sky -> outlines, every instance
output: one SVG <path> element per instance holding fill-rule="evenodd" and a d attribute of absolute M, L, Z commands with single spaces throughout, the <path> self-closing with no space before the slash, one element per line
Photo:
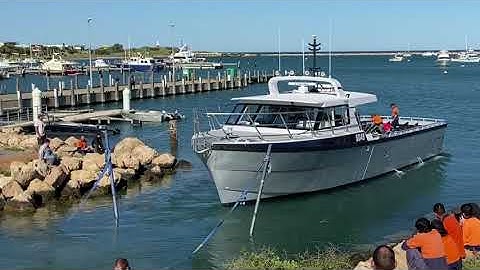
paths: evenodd
<path fill-rule="evenodd" d="M 157 42 L 167 47 L 173 43 L 177 44 L 182 40 L 196 50 L 219 51 L 277 51 L 279 46 L 281 51 L 301 51 L 301 39 L 310 40 L 312 35 L 316 35 L 326 51 L 331 44 L 332 51 L 395 50 L 463 49 L 466 36 L 470 47 L 480 48 L 480 33 L 477 29 L 480 24 L 480 1 L 416 1 L 412 0 L 398 1 L 362 1 L 358 0 L 316 1 L 252 1 L 240 1 L 230 0 L 216 1 L 90 0 L 26 1 L 0 0 L 0 41 L 16 41 L 21 43 L 88 44 L 89 40 L 96 46 L 107 44 L 120 43 L 126 46 L 129 39 L 132 46 L 153 45 Z M 89 28 L 88 18 L 94 18 Z M 332 43 L 328 44 L 330 32 Z"/>

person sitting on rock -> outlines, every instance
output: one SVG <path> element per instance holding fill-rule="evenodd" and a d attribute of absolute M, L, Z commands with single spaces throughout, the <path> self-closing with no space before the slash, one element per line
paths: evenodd
<path fill-rule="evenodd" d="M 392 270 L 396 268 L 396 263 L 395 254 L 392 248 L 386 245 L 381 245 L 376 248 L 373 253 L 372 258 L 372 268 L 376 270 Z"/>
<path fill-rule="evenodd" d="M 464 248 L 462 246 L 460 250 L 457 244 L 451 235 L 449 235 L 441 220 L 436 219 L 431 222 L 433 229 L 437 230 L 440 234 L 442 238 L 443 245 L 449 270 L 462 270 L 462 262 L 461 251 Z"/>
<path fill-rule="evenodd" d="M 480 251 L 480 220 L 474 216 L 474 209 L 470 203 L 461 205 L 461 209 L 463 220 L 463 238 L 465 249 L 472 251 L 476 254 L 476 253 Z"/>
<path fill-rule="evenodd" d="M 113 270 L 129 270 L 132 268 L 130 268 L 128 260 L 123 258 L 118 258 L 117 260 L 116 258 L 114 265 Z"/>
<path fill-rule="evenodd" d="M 58 159 L 56 155 L 55 155 L 50 147 L 50 141 L 49 139 L 45 139 L 44 143 L 42 145 L 39 150 L 39 159 L 44 162 L 48 165 L 57 165 L 58 161 Z"/>
<path fill-rule="evenodd" d="M 416 221 L 415 227 L 418 232 L 402 244 L 402 249 L 406 250 L 407 263 L 409 269 L 447 269 L 447 262 L 445 257 L 445 253 L 441 236 L 437 230 L 433 229 L 429 220 L 425 218 L 421 218 Z"/>
<path fill-rule="evenodd" d="M 103 154 L 105 151 L 103 144 L 101 133 L 97 133 L 96 136 L 92 142 L 92 146 L 94 149 L 96 153 Z"/>
<path fill-rule="evenodd" d="M 447 214 L 444 205 L 441 203 L 436 203 L 433 207 L 433 212 L 436 219 L 441 221 L 444 227 L 447 232 L 453 239 L 457 245 L 457 246 L 462 258 L 465 258 L 466 254 L 465 254 L 463 238 L 462 227 L 457 219 L 454 214 Z"/>
<path fill-rule="evenodd" d="M 89 148 L 87 142 L 84 136 L 82 135 L 79 140 L 75 143 L 75 147 L 77 148 L 77 152 L 82 153 L 80 154 L 85 154 L 92 151 L 91 150 L 90 146 Z"/>

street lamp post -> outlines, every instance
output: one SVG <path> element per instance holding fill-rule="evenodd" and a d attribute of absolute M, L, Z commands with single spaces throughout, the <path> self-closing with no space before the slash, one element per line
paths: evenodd
<path fill-rule="evenodd" d="M 91 23 L 93 20 L 92 18 L 88 18 L 87 22 L 88 26 L 88 31 L 89 49 L 89 87 L 92 88 L 93 88 L 93 83 L 92 66 L 92 54 L 91 49 L 92 51 L 91 36 L 90 31 Z"/>

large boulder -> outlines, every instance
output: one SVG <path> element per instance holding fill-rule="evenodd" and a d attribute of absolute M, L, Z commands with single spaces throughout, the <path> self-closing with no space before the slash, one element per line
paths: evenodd
<path fill-rule="evenodd" d="M 56 190 L 59 191 L 63 188 L 67 181 L 68 175 L 68 170 L 62 165 L 58 166 L 56 166 L 51 168 L 50 173 L 46 176 L 44 181 L 51 186 Z"/>
<path fill-rule="evenodd" d="M 26 136 L 26 138 L 19 143 L 19 146 L 22 148 L 34 148 L 38 146 L 37 138 L 34 136 Z"/>
<path fill-rule="evenodd" d="M 72 136 L 70 137 L 65 140 L 65 144 L 68 146 L 73 147 L 75 147 L 76 142 L 80 139 L 78 139 L 74 137 Z"/>
<path fill-rule="evenodd" d="M 22 188 L 26 189 L 31 181 L 36 178 L 37 178 L 37 172 L 33 162 L 28 163 L 26 164 L 21 162 L 17 162 L 15 161 L 10 164 L 10 168 L 12 179 L 18 182 L 22 187 Z"/>
<path fill-rule="evenodd" d="M 64 141 L 57 137 L 56 137 L 50 140 L 50 148 L 54 151 L 55 151 L 65 144 Z"/>
<path fill-rule="evenodd" d="M 64 166 L 69 171 L 80 170 L 82 166 L 82 159 L 74 157 L 67 156 L 63 156 L 65 157 L 62 157 L 61 162 L 60 164 Z"/>
<path fill-rule="evenodd" d="M 81 197 L 81 193 L 80 188 L 81 188 L 80 183 L 76 180 L 69 180 L 61 192 L 60 197 L 60 199 L 64 201 L 67 200 L 77 199 Z"/>
<path fill-rule="evenodd" d="M 75 152 L 76 154 L 77 148 L 66 144 L 61 146 L 57 149 L 56 148 L 56 153 L 59 157 L 70 156 L 74 156 Z"/>
<path fill-rule="evenodd" d="M 137 172 L 133 169 L 115 168 L 114 167 L 115 176 L 117 172 L 118 173 L 119 173 L 122 179 L 128 182 L 133 181 L 137 179 Z"/>
<path fill-rule="evenodd" d="M 133 149 L 132 154 L 139 162 L 141 166 L 145 166 L 151 163 L 154 158 L 157 154 L 157 152 L 152 148 L 148 146 L 144 145 L 139 145 Z"/>
<path fill-rule="evenodd" d="M 22 188 L 19 184 L 18 182 L 12 180 L 2 187 L 2 193 L 5 198 L 8 199 L 12 198 L 24 192 Z"/>
<path fill-rule="evenodd" d="M 11 135 L 8 135 L 7 145 L 11 147 L 19 147 L 21 142 L 22 142 L 24 138 L 23 135 L 9 134 Z"/>
<path fill-rule="evenodd" d="M 2 134 L 3 133 L 6 133 L 10 135 L 13 134 L 22 134 L 23 132 L 23 128 L 19 126 L 17 127 L 5 127 L 1 129 Z"/>
<path fill-rule="evenodd" d="M 102 195 L 111 194 L 111 190 L 110 177 L 108 174 L 105 174 L 101 180 L 100 180 L 96 189 L 92 192 L 91 196 L 95 196 Z M 119 173 L 114 171 L 114 173 L 115 187 L 118 188 L 123 186 L 125 182 Z"/>
<path fill-rule="evenodd" d="M 121 152 L 123 153 L 112 154 L 112 163 L 117 167 L 121 168 L 139 170 L 140 166 L 140 163 L 138 159 L 134 156 L 133 156 L 131 152 Z"/>
<path fill-rule="evenodd" d="M 161 167 L 162 168 L 171 168 L 175 165 L 176 161 L 176 157 L 168 153 L 164 153 L 154 158 L 151 163 L 152 163 L 152 165 Z"/>
<path fill-rule="evenodd" d="M 82 170 L 92 171 L 96 172 L 100 171 L 103 167 L 105 163 L 105 158 L 103 154 L 93 153 L 87 153 L 83 159 L 82 164 Z"/>
<path fill-rule="evenodd" d="M 12 181 L 13 181 L 12 177 L 11 177 L 4 176 L 0 177 L 0 189 L 1 189 L 7 184 Z"/>
<path fill-rule="evenodd" d="M 146 145 L 137 138 L 127 137 L 119 142 L 115 147 L 113 152 L 112 159 L 112 163 L 118 167 L 123 168 L 128 168 L 138 170 L 141 164 L 139 159 L 134 153 L 134 149 L 140 146 L 136 153 L 144 152 L 141 150 L 146 150 L 141 147 Z M 148 159 L 148 153 L 141 153 L 147 156 L 141 159 Z M 147 149 L 146 152 L 150 152 Z"/>
<path fill-rule="evenodd" d="M 114 153 L 116 154 L 120 154 L 126 152 L 132 152 L 134 148 L 141 145 L 145 145 L 142 141 L 137 138 L 132 137 L 128 137 L 121 140 L 121 141 L 117 143 L 114 149 Z"/>
<path fill-rule="evenodd" d="M 75 170 L 77 171 L 72 171 L 70 174 L 70 180 L 73 181 L 77 181 L 82 189 L 88 189 L 93 185 L 95 181 L 98 176 L 98 172 L 96 172 L 85 170 Z"/>
<path fill-rule="evenodd" d="M 3 210 L 6 203 L 6 201 L 4 197 L 0 191 L 0 211 L 1 211 Z"/>
<path fill-rule="evenodd" d="M 30 184 L 27 190 L 30 194 L 36 194 L 40 196 L 41 196 L 41 202 L 44 203 L 51 200 L 55 197 L 55 189 L 51 185 L 44 181 L 42 181 L 38 179 L 34 179 Z"/>
<path fill-rule="evenodd" d="M 36 159 L 32 161 L 34 167 L 37 173 L 37 178 L 39 178 L 41 180 L 45 178 L 49 172 L 49 170 L 48 166 L 45 162 L 38 159 Z"/>
<path fill-rule="evenodd" d="M 148 168 L 147 168 L 142 176 L 141 180 L 150 182 L 152 181 L 156 181 L 161 180 L 164 173 L 163 169 L 159 166 L 157 165 L 153 165 Z"/>
<path fill-rule="evenodd" d="M 21 211 L 23 212 L 30 211 L 34 211 L 35 207 L 33 203 L 32 204 L 33 199 L 30 193 L 26 191 L 17 195 L 11 199 L 6 202 L 5 206 L 4 211 L 9 212 L 17 212 Z"/>

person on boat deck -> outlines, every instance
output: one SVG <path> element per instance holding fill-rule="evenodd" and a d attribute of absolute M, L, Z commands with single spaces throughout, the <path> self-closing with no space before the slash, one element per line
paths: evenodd
<path fill-rule="evenodd" d="M 448 234 L 451 236 L 457 245 L 459 251 L 462 258 L 465 258 L 466 254 L 465 254 L 463 238 L 463 234 L 461 225 L 457 219 L 454 214 L 447 214 L 444 205 L 441 203 L 436 203 L 433 207 L 433 211 L 435 218 L 441 221 Z"/>
<path fill-rule="evenodd" d="M 390 104 L 391 110 L 391 115 L 392 119 L 391 124 L 393 128 L 397 128 L 399 125 L 399 108 L 395 103 L 391 103 L 393 104 Z"/>
<path fill-rule="evenodd" d="M 403 243 L 402 247 L 406 252 L 406 258 L 409 269 L 448 269 L 442 239 L 437 230 L 433 229 L 429 220 L 425 218 L 421 218 L 416 221 L 415 226 L 417 233 Z"/>
<path fill-rule="evenodd" d="M 381 245 L 376 248 L 373 253 L 371 265 L 373 269 L 378 270 L 392 270 L 396 268 L 396 263 L 395 254 L 392 248 L 386 245 Z"/>
<path fill-rule="evenodd" d="M 431 223 L 433 229 L 437 230 L 440 234 L 442 238 L 443 245 L 449 270 L 462 270 L 462 263 L 461 250 L 463 250 L 463 247 L 459 248 L 457 244 L 451 235 L 449 235 L 441 220 L 435 218 Z"/>
<path fill-rule="evenodd" d="M 84 154 L 90 152 L 91 152 L 91 150 L 88 146 L 87 142 L 83 134 L 77 142 L 75 142 L 75 147 L 77 148 L 77 152 L 82 153 L 80 154 Z"/>
<path fill-rule="evenodd" d="M 50 141 L 49 139 L 45 139 L 44 143 L 40 146 L 38 154 L 39 156 L 39 160 L 43 161 L 44 162 L 48 165 L 56 165 L 58 160 L 57 156 L 55 155 L 49 145 Z"/>
<path fill-rule="evenodd" d="M 103 144 L 102 137 L 100 133 L 97 133 L 96 136 L 92 142 L 92 146 L 94 149 L 96 153 L 103 154 L 105 151 Z"/>
<path fill-rule="evenodd" d="M 372 125 L 370 130 L 373 132 L 375 132 L 375 131 L 381 134 L 383 133 L 383 120 L 381 116 L 377 114 L 373 114 L 372 117 L 371 122 L 372 120 Z"/>
<path fill-rule="evenodd" d="M 471 204 L 468 203 L 461 206 L 461 210 L 463 218 L 463 226 L 462 224 L 463 232 L 463 238 L 465 249 L 472 251 L 476 254 L 476 253 L 480 251 L 480 220 L 474 216 L 474 209 Z"/>

